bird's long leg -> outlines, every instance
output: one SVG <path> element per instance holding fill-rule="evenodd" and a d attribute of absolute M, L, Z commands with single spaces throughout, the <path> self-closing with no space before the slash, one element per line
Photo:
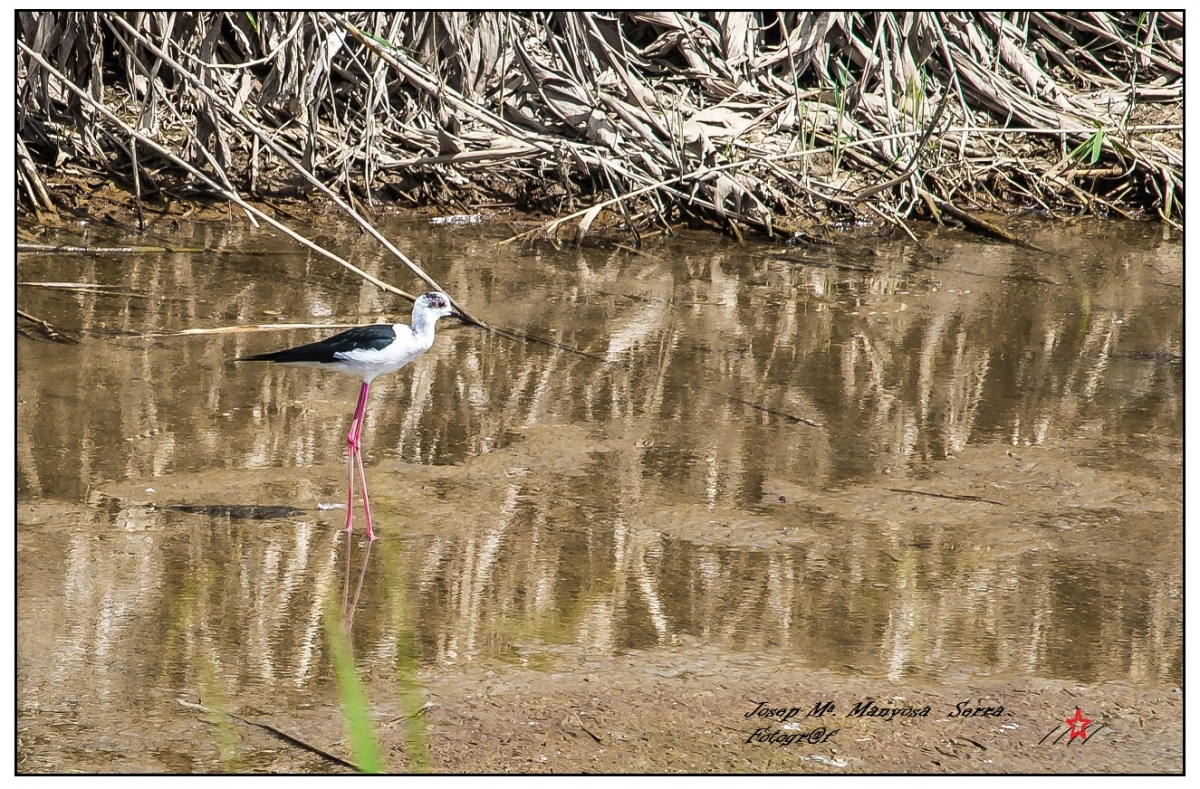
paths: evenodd
<path fill-rule="evenodd" d="M 343 599 L 342 602 L 342 620 L 346 621 L 348 613 L 349 597 L 349 579 L 351 564 L 351 543 L 352 537 L 350 533 L 346 533 L 346 561 L 344 573 Z"/>
<path fill-rule="evenodd" d="M 347 517 L 345 531 L 352 532 L 354 500 L 354 454 L 355 450 L 352 443 L 348 441 L 348 463 L 349 467 L 348 482 L 348 492 Z"/>
<path fill-rule="evenodd" d="M 356 442 L 355 460 L 358 468 L 367 533 L 368 541 L 372 543 L 375 539 L 369 505 L 367 482 L 362 460 L 360 443 Z M 361 398 L 362 415 L 358 421 L 358 433 L 355 438 L 360 438 L 365 416 L 366 406 L 369 390 L 369 384 L 364 383 Z"/>
<path fill-rule="evenodd" d="M 369 505 L 367 485 L 361 457 L 361 451 L 356 455 L 361 485 L 362 499 L 365 516 L 368 541 L 372 542 L 376 539 L 373 533 L 372 522 Z"/>
<path fill-rule="evenodd" d="M 365 416 L 365 408 L 369 391 L 369 383 L 364 381 L 347 441 L 348 445 L 348 494 L 346 531 L 352 531 L 354 500 L 354 474 L 356 457 L 361 470 L 360 439 L 363 421 Z M 371 536 L 369 514 L 368 514 L 368 535 Z M 362 482 L 365 488 L 365 476 Z"/>

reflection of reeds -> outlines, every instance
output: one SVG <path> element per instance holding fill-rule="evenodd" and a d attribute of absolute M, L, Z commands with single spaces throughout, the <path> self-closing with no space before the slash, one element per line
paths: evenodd
<path fill-rule="evenodd" d="M 392 465 L 397 482 L 380 511 L 396 513 L 413 579 L 389 575 L 386 595 L 367 578 L 357 632 L 364 666 L 393 652 L 405 716 L 419 708 L 413 661 L 449 661 L 505 651 L 517 634 L 608 650 L 660 644 L 693 635 L 744 648 L 779 644 L 828 661 L 848 642 L 868 653 L 886 645 L 889 668 L 946 658 L 979 633 L 978 663 L 1030 671 L 1056 664 L 1066 638 L 1086 636 L 1062 615 L 1061 569 L 1016 552 L 962 551 L 962 537 L 927 514 L 887 518 L 839 512 L 832 526 L 812 513 L 834 506 L 832 490 L 877 487 L 879 503 L 910 474 L 930 474 L 949 453 L 1026 446 L 1054 449 L 1085 429 L 1102 435 L 1150 432 L 1166 458 L 1177 457 L 1182 406 L 1179 375 L 1161 359 L 1120 356 L 1122 350 L 1181 347 L 1181 312 L 1155 284 L 1174 247 L 1128 252 L 1128 265 L 1108 269 L 1074 255 L 1053 276 L 1076 287 L 1004 279 L 1017 267 L 1013 251 L 969 244 L 939 260 L 938 289 L 883 249 L 872 272 L 763 262 L 681 243 L 664 265 L 586 249 L 570 253 L 571 271 L 536 262 L 540 287 L 495 285 L 520 259 L 462 232 L 430 237 L 428 256 L 450 249 L 444 282 L 520 327 L 614 359 L 614 364 L 463 330 L 447 332 L 421 364 L 384 381 L 365 431 L 369 464 Z M 18 477 L 22 501 L 71 500 L 125 478 L 156 486 L 155 474 L 189 481 L 196 472 L 230 469 L 239 495 L 302 506 L 341 497 L 321 475 L 342 468 L 352 384 L 314 371 L 266 371 L 261 380 L 231 371 L 225 360 L 249 351 L 244 334 L 84 343 L 83 350 L 43 344 L 18 359 Z M 335 585 L 337 558 L 321 521 L 201 528 L 187 517 L 127 508 L 114 515 L 122 530 L 158 541 L 128 549 L 147 562 L 138 572 L 84 540 L 63 553 L 69 635 L 60 642 L 64 671 L 92 663 L 130 621 L 117 617 L 100 630 L 101 610 L 142 613 L 159 598 L 203 600 L 188 616 L 169 608 L 171 661 L 195 662 L 179 645 L 207 631 L 228 629 L 219 662 L 236 663 L 243 650 L 256 680 L 310 689 L 319 677 L 321 612 Z M 163 333 L 202 323 L 256 322 L 265 303 L 291 321 L 311 318 L 317 307 L 340 321 L 371 320 L 388 305 L 357 281 L 313 276 L 305 258 L 237 261 L 251 272 L 241 279 L 190 254 L 118 269 L 94 265 L 89 277 L 146 293 L 146 300 L 49 291 L 22 293 L 32 312 L 65 326 Z M 1166 681 L 1175 669 L 1181 572 L 1169 557 L 1149 552 L 1129 558 L 1133 571 L 1103 559 L 1090 566 L 1097 578 L 1116 573 L 1145 596 L 1107 619 L 1103 671 Z M 1057 535 L 1049 494 L 1036 487 L 1026 502 L 999 491 L 1015 521 L 1046 519 L 1044 542 Z M 53 256 L 21 260 L 23 279 L 63 280 Z M 236 228 L 200 226 L 205 245 L 232 247 L 248 241 Z M 744 404 L 818 418 L 821 428 L 788 420 Z M 965 499 L 935 502 L 937 507 L 988 507 Z M 411 770 L 427 748 L 409 739 Z M 746 524 L 756 519 L 779 532 L 764 536 Z M 1174 524 L 1178 513 L 1163 504 L 1162 521 Z M 991 517 L 963 508 L 960 520 Z M 792 487 L 763 501 L 780 481 Z"/>

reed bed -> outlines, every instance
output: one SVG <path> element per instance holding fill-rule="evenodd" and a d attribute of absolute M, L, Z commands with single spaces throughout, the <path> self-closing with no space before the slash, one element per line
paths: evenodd
<path fill-rule="evenodd" d="M 634 236 L 688 221 L 730 232 L 791 236 L 830 222 L 906 223 L 916 218 L 1019 209 L 1148 217 L 1180 225 L 1183 213 L 1183 17 L 1172 12 L 866 13 L 838 12 L 151 12 L 26 12 L 18 12 L 18 196 L 22 210 L 39 213 L 86 204 L 92 190 L 114 181 L 137 212 L 234 194 L 259 203 L 326 190 L 356 212 L 391 201 L 434 207 L 463 221 L 510 209 L 550 216 L 529 232 L 557 237 L 566 226 L 578 239 L 600 223 L 617 223 Z"/>

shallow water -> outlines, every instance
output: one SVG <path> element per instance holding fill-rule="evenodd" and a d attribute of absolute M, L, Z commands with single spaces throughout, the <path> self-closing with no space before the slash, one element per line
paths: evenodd
<path fill-rule="evenodd" d="M 379 540 L 365 558 L 361 529 L 345 539 L 345 438 L 359 383 L 321 370 L 231 364 L 234 357 L 310 341 L 330 331 L 302 330 L 175 335 L 182 330 L 266 323 L 366 323 L 407 314 L 408 306 L 279 237 L 232 222 L 190 224 L 147 238 L 100 226 L 29 230 L 42 244 L 161 244 L 196 252 L 20 255 L 20 282 L 92 282 L 129 289 L 119 294 L 19 287 L 18 308 L 81 337 L 77 345 L 18 339 L 18 769 L 68 770 L 74 761 L 119 770 L 220 770 L 176 696 L 284 706 L 336 702 L 323 619 L 329 608 L 350 620 L 358 664 L 366 676 L 388 677 L 409 635 L 421 669 L 446 672 L 465 664 L 543 664 L 666 647 L 758 655 L 787 664 L 881 678 L 1009 675 L 1169 686 L 1182 681 L 1182 246 L 1151 225 L 1086 223 L 1021 229 L 1045 254 L 943 230 L 921 240 L 857 241 L 822 249 L 745 245 L 705 236 L 650 240 L 644 251 L 497 244 L 513 233 L 505 224 L 459 227 L 396 219 L 381 228 L 481 319 L 558 343 L 518 342 L 443 320 L 433 351 L 374 385 L 362 443 Z M 417 292 L 424 289 L 348 224 L 321 218 L 308 231 L 375 275 Z M 143 726 L 159 730 L 153 753 L 127 754 Z M 289 769 L 260 754 L 243 757 L 242 767 Z M 131 728 L 110 742 L 96 730 Z"/>

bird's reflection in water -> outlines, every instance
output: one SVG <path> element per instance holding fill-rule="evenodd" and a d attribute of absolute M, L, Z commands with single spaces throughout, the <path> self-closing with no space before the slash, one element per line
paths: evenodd
<path fill-rule="evenodd" d="M 353 540 L 353 533 L 345 530 L 345 560 L 343 595 L 341 615 L 341 620 L 344 633 L 349 636 L 352 630 L 354 618 L 360 597 L 374 540 L 367 540 L 364 547 L 352 598 L 350 592 L 352 570 Z"/>

